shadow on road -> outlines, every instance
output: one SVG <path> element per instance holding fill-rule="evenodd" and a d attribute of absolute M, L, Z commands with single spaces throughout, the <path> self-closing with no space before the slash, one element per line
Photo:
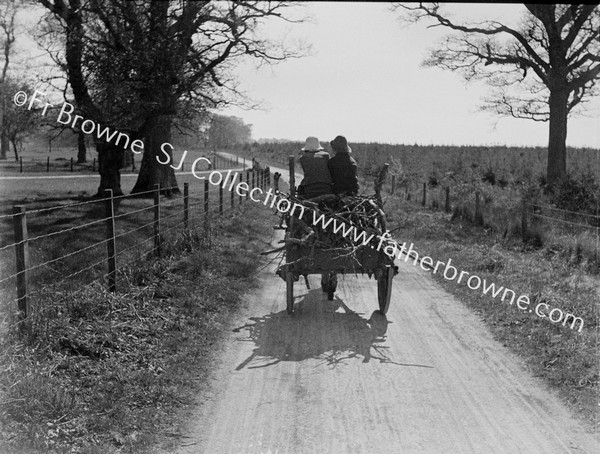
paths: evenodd
<path fill-rule="evenodd" d="M 389 347 L 385 346 L 387 327 L 389 323 L 386 316 L 375 310 L 368 319 L 347 307 L 337 296 L 333 301 L 329 301 L 319 288 L 310 291 L 296 302 L 294 315 L 290 315 L 284 310 L 259 317 L 251 317 L 249 323 L 234 329 L 234 332 L 248 330 L 248 338 L 241 340 L 255 343 L 255 347 L 251 355 L 235 368 L 236 370 L 258 368 L 274 365 L 282 361 L 300 361 L 311 358 L 321 359 L 324 363 L 332 367 L 350 360 L 362 358 L 362 363 L 368 363 L 372 358 L 386 364 L 407 365 L 394 362 L 388 356 Z M 410 366 L 429 367 L 410 364 Z"/>

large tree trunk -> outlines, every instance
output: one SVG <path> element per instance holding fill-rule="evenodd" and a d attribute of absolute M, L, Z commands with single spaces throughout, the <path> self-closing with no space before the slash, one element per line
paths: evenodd
<path fill-rule="evenodd" d="M 547 180 L 549 185 L 554 185 L 566 175 L 566 146 L 567 128 L 568 100 L 569 94 L 568 90 L 560 90 L 556 89 L 551 91 L 549 101 L 549 110 L 550 114 L 549 123 L 549 136 L 548 149 L 547 172 Z"/>
<path fill-rule="evenodd" d="M 10 144 L 8 134 L 3 130 L 0 134 L 0 159 L 5 160 L 7 159 L 7 153 L 9 149 Z"/>
<path fill-rule="evenodd" d="M 15 161 L 19 162 L 19 155 L 16 140 L 11 140 L 12 146 L 13 144 L 13 148 L 15 159 Z"/>
<path fill-rule="evenodd" d="M 171 139 L 171 121 L 169 116 L 159 116 L 149 120 L 146 129 L 143 158 L 136 183 L 132 190 L 132 194 L 153 190 L 156 184 L 160 184 L 161 192 L 168 194 L 180 192 L 178 186 L 174 171 L 170 164 L 177 165 L 180 163 L 173 164 L 173 158 L 170 146 L 163 149 L 168 153 L 169 161 L 160 147 L 165 143 L 170 143 Z M 157 157 L 161 162 L 168 162 L 166 164 L 159 164 Z"/>
<path fill-rule="evenodd" d="M 122 148 L 110 143 L 105 143 L 97 142 L 96 147 L 98 152 L 99 172 L 101 178 L 99 187 L 96 196 L 100 197 L 104 197 L 104 191 L 110 188 L 113 192 L 113 195 L 123 195 L 120 183 L 120 169 L 122 164 L 124 151 Z"/>
<path fill-rule="evenodd" d="M 87 162 L 86 158 L 86 154 L 85 135 L 83 131 L 79 131 L 78 134 L 78 146 L 77 163 L 85 163 Z"/>

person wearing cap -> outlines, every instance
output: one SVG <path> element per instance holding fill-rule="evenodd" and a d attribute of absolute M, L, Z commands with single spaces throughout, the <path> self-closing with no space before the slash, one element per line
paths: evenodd
<path fill-rule="evenodd" d="M 333 193 L 340 195 L 357 195 L 359 188 L 357 173 L 357 164 L 350 154 L 352 151 L 348 144 L 347 139 L 343 136 L 339 135 L 330 142 L 331 147 L 335 154 L 328 162 L 328 167 L 333 183 Z"/>
<path fill-rule="evenodd" d="M 298 193 L 299 197 L 307 199 L 327 194 L 332 194 L 332 179 L 328 169 L 329 154 L 325 152 L 318 139 L 312 136 L 307 138 L 304 146 L 301 150 L 305 153 L 298 159 L 304 173 L 304 177 L 298 189 Z"/>

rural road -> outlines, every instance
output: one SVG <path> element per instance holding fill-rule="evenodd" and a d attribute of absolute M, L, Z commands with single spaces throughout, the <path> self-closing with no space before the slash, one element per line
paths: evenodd
<path fill-rule="evenodd" d="M 202 402 L 190 422 L 177 454 L 218 453 L 459 453 L 600 453 L 600 441 L 573 418 L 554 394 L 525 371 L 518 358 L 493 339 L 478 317 L 431 279 L 429 273 L 399 261 L 400 273 L 394 280 L 391 306 L 386 318 L 377 313 L 376 282 L 365 277 L 347 276 L 341 278 L 335 300 L 330 302 L 320 290 L 318 276 L 311 276 L 311 291 L 301 281 L 295 284 L 295 315 L 285 313 L 285 283 L 274 275 L 272 265 L 262 272 L 260 288 L 248 296 L 220 353 L 210 393 L 198 399 Z"/>

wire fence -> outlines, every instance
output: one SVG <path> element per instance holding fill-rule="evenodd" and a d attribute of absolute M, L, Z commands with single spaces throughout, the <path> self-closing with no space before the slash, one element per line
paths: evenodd
<path fill-rule="evenodd" d="M 66 158 L 53 158 L 48 156 L 45 158 L 25 158 L 21 157 L 17 160 L 0 161 L 0 175 L 20 173 L 51 173 L 55 172 L 80 173 L 97 173 L 100 164 L 96 158 L 90 159 L 83 162 L 78 162 L 74 157 Z M 211 169 L 221 169 L 242 162 L 243 158 L 232 159 L 219 155 L 215 152 L 208 152 L 204 154 L 211 162 Z M 139 169 L 142 161 L 132 158 L 123 161 L 120 170 L 123 172 L 134 172 Z M 186 168 L 185 163 L 181 163 L 178 170 L 183 172 L 192 169 Z M 179 163 L 176 159 L 173 162 Z"/>
<path fill-rule="evenodd" d="M 406 182 L 400 187 L 396 186 L 395 175 L 390 176 L 388 189 L 389 194 L 434 210 L 442 210 L 482 226 L 492 226 L 501 231 L 506 231 L 512 225 L 518 225 L 520 234 L 525 240 L 529 237 L 533 229 L 542 230 L 552 228 L 556 233 L 575 236 L 584 234 L 598 239 L 600 235 L 600 205 L 597 210 L 598 214 L 578 212 L 532 202 L 523 197 L 519 189 L 502 188 L 502 198 L 485 191 L 473 191 L 470 187 L 456 188 L 439 185 L 432 187 L 425 182 L 416 185 Z"/>
<path fill-rule="evenodd" d="M 169 188 L 156 187 L 144 194 L 153 198 L 140 198 L 139 194 L 115 196 L 108 190 L 104 198 L 61 206 L 39 207 L 29 210 L 23 205 L 14 206 L 12 214 L 3 215 L 0 221 L 13 227 L 13 240 L 0 247 L 0 280 L 1 302 L 17 309 L 16 323 L 25 330 L 37 298 L 46 293 L 49 287 L 65 286 L 74 291 L 83 286 L 100 284 L 114 293 L 119 287 L 119 271 L 128 265 L 149 257 L 161 257 L 166 242 L 176 240 L 185 232 L 189 233 L 199 228 L 210 229 L 212 220 L 233 210 L 241 204 L 251 189 L 256 187 L 265 190 L 272 184 L 269 169 L 226 172 L 237 184 L 222 183 L 217 186 L 204 179 L 204 185 L 195 185 L 191 192 L 189 183 L 184 183 L 183 197 L 168 197 Z M 246 193 L 240 192 L 240 183 L 247 185 Z"/>

